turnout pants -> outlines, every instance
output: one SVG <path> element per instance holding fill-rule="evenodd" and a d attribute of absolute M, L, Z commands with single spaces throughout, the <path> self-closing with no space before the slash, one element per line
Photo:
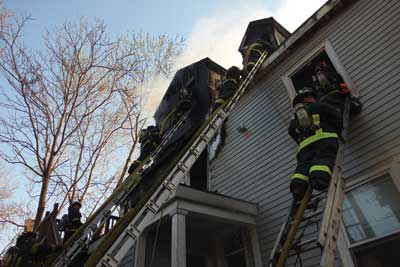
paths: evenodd
<path fill-rule="evenodd" d="M 325 138 L 317 141 L 301 149 L 297 155 L 297 166 L 291 181 L 290 189 L 296 199 L 300 200 L 304 195 L 309 183 L 310 183 L 313 189 L 320 190 L 326 189 L 329 185 L 335 162 L 338 149 L 338 142 L 336 138 Z"/>

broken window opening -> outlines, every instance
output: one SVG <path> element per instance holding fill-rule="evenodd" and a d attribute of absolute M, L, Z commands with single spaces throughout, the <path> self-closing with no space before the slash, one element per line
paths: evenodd
<path fill-rule="evenodd" d="M 209 163 L 210 163 L 214 161 L 218 156 L 222 149 L 225 143 L 226 135 L 227 137 L 226 126 L 226 120 L 218 131 L 214 137 L 212 139 L 209 144 L 209 159 L 208 157 Z"/>
<path fill-rule="evenodd" d="M 344 81 L 340 74 L 337 72 L 325 50 L 315 56 L 300 69 L 297 71 L 290 77 L 294 86 L 296 93 L 301 89 L 309 88 L 315 91 L 319 91 L 320 94 L 325 93 L 322 91 L 328 91 L 323 87 L 328 87 L 329 83 L 333 86 L 337 86 L 342 83 L 344 83 Z M 335 85 L 332 84 L 335 83 Z"/>

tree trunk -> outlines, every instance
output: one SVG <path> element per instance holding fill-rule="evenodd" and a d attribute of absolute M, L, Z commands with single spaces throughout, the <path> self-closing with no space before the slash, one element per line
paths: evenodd
<path fill-rule="evenodd" d="M 46 171 L 46 174 L 44 175 L 41 187 L 41 190 L 39 198 L 37 210 L 34 225 L 34 230 L 36 230 L 40 223 L 42 219 L 44 212 L 45 212 L 47 195 L 48 190 L 48 186 L 50 178 L 50 176 Z"/>

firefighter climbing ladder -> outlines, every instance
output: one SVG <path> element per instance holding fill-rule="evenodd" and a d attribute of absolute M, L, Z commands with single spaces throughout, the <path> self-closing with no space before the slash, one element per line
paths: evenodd
<path fill-rule="evenodd" d="M 133 246 L 140 234 L 158 211 L 163 203 L 169 198 L 171 194 L 187 173 L 218 130 L 220 129 L 225 119 L 248 87 L 256 73 L 268 55 L 268 51 L 265 51 L 244 80 L 235 94 L 225 106 L 216 110 L 209 119 L 207 124 L 203 126 L 201 133 L 197 133 L 197 137 L 162 183 L 142 207 L 129 224 L 107 250 L 99 261 L 89 258 L 88 262 L 96 262 L 95 266 L 110 267 L 116 267 L 121 260 L 126 254 L 129 249 Z M 88 221 L 79 233 L 79 237 L 71 238 L 74 242 L 68 246 L 64 253 L 57 258 L 53 266 L 61 267 L 70 264 L 83 249 L 87 247 L 91 236 L 102 226 L 118 205 L 122 203 L 140 180 L 132 174 L 126 180 L 98 210 Z M 188 113 L 186 113 L 180 121 L 169 132 L 151 158 L 156 158 L 175 131 L 182 124 Z M 150 167 L 152 162 L 147 161 L 147 166 Z"/>
<path fill-rule="evenodd" d="M 94 215 L 89 218 L 84 225 L 80 228 L 78 233 L 70 238 L 74 242 L 67 242 L 65 252 L 56 259 L 54 266 L 60 267 L 62 266 L 66 266 L 87 246 L 90 241 L 90 239 L 106 222 L 108 217 L 125 201 L 128 196 L 140 181 L 140 176 L 144 169 L 150 165 L 155 160 L 167 143 L 169 139 L 184 122 L 190 111 L 184 113 L 178 122 L 168 131 L 160 144 L 152 154 L 141 166 L 143 169 L 137 173 L 140 168 L 139 168 L 130 175 L 127 178 L 104 203 L 97 211 Z M 79 234 L 79 237 L 75 236 Z"/>
<path fill-rule="evenodd" d="M 135 215 L 126 228 L 122 232 L 117 234 L 118 236 L 111 244 L 102 255 L 92 255 L 84 266 L 111 267 L 116 267 L 136 241 L 136 240 L 161 207 L 169 198 L 171 194 L 183 179 L 192 166 L 213 137 L 223 124 L 224 121 L 240 98 L 248 87 L 255 74 L 258 70 L 269 53 L 266 50 L 261 56 L 255 65 L 232 98 L 227 104 L 214 112 L 208 121 L 199 131 L 195 136 L 197 137 L 190 146 L 161 184 L 147 201 Z"/>
<path fill-rule="evenodd" d="M 334 267 L 336 244 L 340 226 L 341 214 L 344 198 L 344 180 L 342 176 L 342 171 L 344 159 L 344 144 L 340 142 L 337 158 L 330 185 L 327 191 L 321 192 L 315 195 L 311 195 L 311 187 L 309 187 L 303 199 L 298 203 L 293 202 L 289 210 L 286 220 L 281 229 L 272 251 L 270 258 L 270 267 L 284 267 L 289 257 L 297 254 L 298 258 L 301 264 L 301 254 L 315 248 L 320 248 L 322 252 L 320 266 L 327 267 Z M 305 235 L 306 228 L 312 224 L 320 226 L 317 235 L 312 238 L 302 241 Z M 348 127 L 350 103 L 348 96 L 345 103 L 344 118 L 344 131 L 345 135 Z M 321 204 L 326 206 L 321 208 Z M 289 254 L 293 251 L 295 253 Z"/>

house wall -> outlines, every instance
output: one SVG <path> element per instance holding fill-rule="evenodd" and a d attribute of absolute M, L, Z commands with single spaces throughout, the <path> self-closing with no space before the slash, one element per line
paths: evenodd
<path fill-rule="evenodd" d="M 363 112 L 352 119 L 345 151 L 344 178 L 355 179 L 388 163 L 393 155 L 400 155 L 400 18 L 400 0 L 360 0 L 348 6 L 333 18 L 323 24 L 320 28 L 304 38 L 290 53 L 288 57 L 278 64 L 242 98 L 227 121 L 227 136 L 225 145 L 218 157 L 212 163 L 210 169 L 210 178 L 212 189 L 229 196 L 257 203 L 260 207 L 257 225 L 263 261 L 266 264 L 291 200 L 291 196 L 288 189 L 289 179 L 295 167 L 295 158 L 297 147 L 286 133 L 291 111 L 289 98 L 281 77 L 328 39 L 331 43 L 338 57 L 359 93 L 363 106 Z M 304 266 L 315 266 L 319 259 L 320 251 L 311 251 L 303 261 Z M 245 134 L 238 131 L 238 127 L 246 127 L 249 131 Z"/>

